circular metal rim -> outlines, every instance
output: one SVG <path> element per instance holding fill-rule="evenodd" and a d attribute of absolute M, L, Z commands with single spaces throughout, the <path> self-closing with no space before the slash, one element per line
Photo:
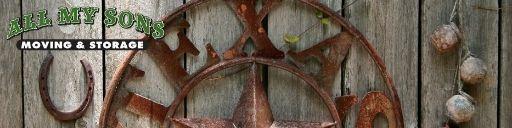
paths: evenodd
<path fill-rule="evenodd" d="M 322 90 L 315 80 L 315 79 L 306 74 L 298 69 L 293 67 L 286 63 L 278 60 L 261 58 L 249 57 L 244 58 L 240 58 L 229 60 L 223 61 L 217 64 L 211 66 L 203 70 L 198 74 L 193 77 L 185 84 L 171 104 L 166 116 L 163 126 L 166 127 L 170 126 L 169 122 L 171 121 L 178 107 L 182 102 L 191 90 L 196 87 L 199 83 L 215 73 L 222 70 L 239 65 L 250 63 L 254 63 L 266 65 L 284 70 L 289 72 L 300 78 L 306 82 L 322 99 L 329 111 L 334 122 L 341 122 L 337 112 L 334 101 L 330 97 L 324 90 Z"/>
<path fill-rule="evenodd" d="M 388 72 L 384 62 L 375 49 L 364 35 L 359 31 L 351 24 L 345 20 L 342 16 L 338 14 L 334 11 L 330 9 L 325 5 L 321 3 L 317 0 L 300 0 L 298 1 L 330 16 L 335 23 L 343 27 L 347 31 L 355 37 L 365 48 L 373 60 L 376 64 L 382 76 L 391 95 L 391 99 L 394 109 L 395 114 L 397 119 L 398 128 L 403 128 L 404 126 L 400 100 L 392 79 L 390 73 Z M 113 96 L 115 95 L 118 84 L 120 81 L 123 73 L 126 69 L 131 61 L 139 50 L 133 50 L 128 52 L 119 66 L 114 73 L 113 77 L 109 83 L 107 90 L 107 94 L 104 100 L 103 106 L 100 117 L 99 126 L 104 128 L 106 125 L 106 121 L 112 100 Z M 198 6 L 211 0 L 192 0 L 179 7 L 173 11 L 167 16 L 163 18 L 164 24 L 169 24 L 181 14 L 185 12 L 188 8 Z M 140 39 L 147 40 L 152 40 L 150 36 L 145 36 Z"/>

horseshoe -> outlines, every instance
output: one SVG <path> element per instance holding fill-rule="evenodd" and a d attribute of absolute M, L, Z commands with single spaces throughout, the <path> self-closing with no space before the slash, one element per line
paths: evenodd
<path fill-rule="evenodd" d="M 94 83 L 93 72 L 91 66 L 88 62 L 84 60 L 80 60 L 82 66 L 85 70 L 86 76 L 87 95 L 85 99 L 80 106 L 76 109 L 72 111 L 68 112 L 64 112 L 57 110 L 57 109 L 51 100 L 48 92 L 47 81 L 48 77 L 48 73 L 50 69 L 50 67 L 53 61 L 53 55 L 49 54 L 48 54 L 44 60 L 41 66 L 39 76 L 39 91 L 44 105 L 47 110 L 55 119 L 62 121 L 67 121 L 74 120 L 83 116 L 89 105 L 93 97 Z"/>

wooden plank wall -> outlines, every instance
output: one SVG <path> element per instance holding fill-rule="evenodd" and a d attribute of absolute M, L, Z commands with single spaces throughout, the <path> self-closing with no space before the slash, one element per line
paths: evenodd
<path fill-rule="evenodd" d="M 123 87 L 123 90 L 136 93 L 168 106 L 172 101 L 176 95 L 174 85 L 174 83 L 164 80 L 166 79 L 152 59 L 144 52 L 139 52 L 135 58 L 130 64 L 146 72 L 144 77 L 128 81 Z M 153 1 L 139 0 L 105 0 L 105 8 L 116 8 L 118 16 L 121 11 L 129 11 L 135 13 L 139 13 L 152 19 L 159 19 L 172 10 L 182 4 L 182 0 L 157 0 Z M 137 115 L 123 109 L 117 113 L 117 116 L 120 121 L 122 126 L 129 127 L 136 127 L 141 128 L 152 127 L 156 128 L 161 126 L 159 122 L 151 119 L 150 117 Z M 135 25 L 131 28 L 127 29 L 121 28 L 118 24 L 109 28 L 106 28 L 106 39 L 136 39 L 144 35 L 135 30 Z M 127 51 L 107 51 L 105 57 L 106 57 L 105 64 L 107 69 L 106 73 L 107 81 L 109 81 L 115 70 Z M 176 46 L 178 40 L 170 34 L 164 39 L 169 46 Z"/>
<path fill-rule="evenodd" d="M 512 99 L 512 95 L 510 95 L 512 92 L 512 23 L 512 0 L 501 0 L 501 22 L 500 26 L 501 44 L 501 52 L 500 63 L 501 69 L 500 74 L 500 86 L 499 90 L 500 94 L 500 100 L 497 102 L 501 104 L 500 105 L 498 110 L 499 112 L 499 119 L 500 125 L 499 123 L 500 128 L 506 128 L 512 126 L 512 111 L 512 103 L 510 99 Z"/>
<path fill-rule="evenodd" d="M 0 98 L 9 100 L 0 103 L 0 127 L 96 127 L 103 98 L 103 75 L 108 82 L 125 51 L 107 51 L 103 56 L 102 51 L 51 51 L 55 58 L 50 74 L 49 87 L 52 100 L 60 110 L 68 111 L 77 107 L 85 96 L 84 79 L 71 79 L 85 76 L 78 60 L 87 59 L 93 66 L 95 81 L 94 101 L 84 117 L 72 122 L 61 122 L 54 119 L 45 109 L 40 98 L 37 79 L 41 62 L 49 51 L 27 51 L 21 52 L 15 49 L 15 42 L 21 37 L 25 39 L 68 39 L 103 38 L 110 39 L 129 38 L 134 39 L 143 35 L 133 29 L 123 29 L 117 25 L 110 28 L 103 28 L 101 22 L 101 12 L 96 15 L 94 25 L 82 25 L 56 26 L 57 7 L 87 6 L 102 7 L 102 0 L 83 1 L 65 0 L 50 1 L 16 0 L 5 0 L 0 2 L 2 19 L 6 24 L 10 19 L 21 16 L 20 9 L 25 14 L 46 8 L 55 25 L 27 33 L 9 40 L 2 39 L 0 61 L 2 65 L 0 69 Z M 442 55 L 437 53 L 430 43 L 429 36 L 437 26 L 448 23 L 451 10 L 456 0 L 395 0 L 387 1 L 360 0 L 343 11 L 343 15 L 370 40 L 384 60 L 388 69 L 392 76 L 401 99 L 406 128 L 425 127 L 440 127 L 448 120 L 445 114 L 445 101 L 453 95 L 457 89 L 456 74 L 459 62 L 463 60 L 459 49 Z M 476 99 L 476 114 L 470 122 L 462 124 L 461 127 L 493 127 L 507 128 L 511 126 L 512 114 L 512 103 L 508 94 L 512 93 L 512 47 L 510 43 L 512 39 L 512 0 L 464 0 L 459 8 L 458 23 L 463 34 L 463 41 L 475 56 L 483 59 L 488 69 L 487 77 L 481 85 L 463 87 L 463 89 Z M 183 60 L 184 67 L 190 72 L 197 71 L 203 65 L 206 59 L 204 44 L 210 43 L 220 54 L 234 43 L 242 33 L 243 28 L 229 6 L 223 0 L 216 0 L 186 12 L 186 18 L 192 26 L 186 34 L 201 52 L 198 56 L 187 55 Z M 330 119 L 325 107 L 311 90 L 291 74 L 272 68 L 264 68 L 263 73 L 268 86 L 267 91 L 275 119 L 315 121 Z M 187 97 L 184 116 L 196 117 L 230 118 L 246 80 L 246 70 L 231 75 L 243 66 L 215 74 L 223 78 L 203 82 Z M 361 100 L 368 91 L 385 90 L 381 76 L 366 52 L 359 43 L 354 42 L 347 59 L 339 73 L 332 89 L 333 97 L 348 94 L 356 94 Z M 284 34 L 298 34 L 317 22 L 315 11 L 291 0 L 286 1 L 270 13 L 264 23 L 270 38 L 276 46 L 284 51 L 288 50 L 283 41 Z M 127 91 L 135 92 L 168 106 L 176 95 L 173 83 L 165 80 L 161 72 L 145 52 L 139 52 L 131 64 L 145 71 L 145 77 L 130 81 L 125 85 Z M 106 8 L 116 7 L 118 12 L 125 10 L 143 14 L 153 19 L 160 18 L 185 1 L 179 0 L 104 0 Z M 319 26 L 307 32 L 297 46 L 297 51 L 307 48 L 341 31 L 337 26 L 331 26 L 324 30 Z M 125 127 L 159 127 L 158 122 L 146 117 L 124 111 L 117 114 Z M 352 2 L 352 0 L 320 0 L 335 11 Z M 355 127 L 355 122 L 359 108 L 355 107 L 348 115 L 345 127 Z M 175 50 L 176 46 L 176 30 L 163 39 Z M 374 124 L 379 127 L 387 126 L 385 120 L 380 118 Z M 308 64 L 306 70 L 313 71 L 319 69 L 313 64 Z M 7 31 L 7 24 L 0 28 Z M 6 35 L 6 31 L 2 31 L 0 35 Z M 294 81 L 282 81 L 287 78 Z M 106 72 L 102 71 L 104 65 Z M 250 45 L 247 50 L 252 50 Z"/>
<path fill-rule="evenodd" d="M 450 13 L 456 0 L 431 0 L 422 2 L 421 19 L 421 64 L 421 117 L 422 121 L 420 122 L 422 127 L 438 127 L 443 125 L 448 119 L 445 115 L 445 102 L 452 96 L 457 88 L 454 79 L 456 79 L 456 71 L 459 59 L 459 56 L 457 51 L 447 53 L 443 55 L 437 54 L 437 52 L 430 42 L 430 38 L 429 36 L 439 25 L 446 24 L 449 22 Z M 442 2 L 447 4 L 438 4 Z"/>
<path fill-rule="evenodd" d="M 268 73 L 268 95 L 270 104 L 273 111 L 274 118 L 280 120 L 291 120 L 314 121 L 331 120 L 330 114 L 326 111 L 327 107 L 323 103 L 319 96 L 302 80 L 288 72 L 275 68 L 269 66 Z M 326 26 L 325 28 L 318 24 L 319 20 L 315 15 L 315 10 L 311 9 L 296 1 L 285 1 L 268 15 L 268 34 L 275 46 L 283 51 L 288 51 L 289 49 L 285 42 L 283 37 L 288 34 L 298 35 L 313 25 L 318 25 L 302 35 L 300 40 L 296 45 L 295 51 L 301 51 L 311 47 L 316 44 L 339 33 L 340 29 L 335 25 Z M 332 89 L 327 91 L 331 91 L 333 95 L 332 97 L 341 95 L 341 71 L 336 74 L 336 79 L 332 86 Z M 338 10 L 342 7 L 342 3 L 335 0 L 322 0 L 322 2 L 327 4 L 331 8 Z M 306 63 L 306 68 L 302 68 L 309 72 L 315 72 L 319 70 L 320 64 L 316 63 Z"/>
<path fill-rule="evenodd" d="M 43 126 L 50 127 L 94 127 L 97 123 L 103 99 L 103 90 L 102 51 L 50 51 L 55 56 L 49 73 L 48 86 L 51 99 L 59 110 L 64 111 L 71 111 L 78 107 L 86 96 L 85 74 L 80 63 L 81 59 L 87 60 L 92 66 L 94 78 L 94 96 L 92 102 L 83 117 L 75 121 L 63 122 L 54 119 L 52 115 L 48 113 L 42 103 L 39 92 L 38 76 L 41 64 L 49 51 L 24 51 L 23 59 L 24 99 L 24 113 L 25 127 L 39 127 Z M 35 12 L 41 9 L 47 9 L 49 18 L 53 20 L 53 26 L 30 32 L 24 33 L 23 39 L 102 39 L 101 13 L 97 14 L 93 25 L 73 25 L 61 26 L 57 25 L 57 12 L 59 7 L 67 7 L 86 6 L 101 7 L 101 0 L 85 1 L 69 1 L 65 0 L 49 1 L 40 1 L 24 0 L 22 3 L 23 14 Z"/>
<path fill-rule="evenodd" d="M 469 1 L 462 2 L 459 7 L 460 11 L 460 28 L 464 38 L 462 41 L 464 44 L 469 46 L 469 50 L 477 57 L 481 58 L 487 66 L 487 75 L 483 82 L 479 85 L 469 86 L 465 86 L 464 90 L 476 100 L 476 113 L 471 121 L 467 123 L 464 127 L 498 127 L 497 117 L 498 113 L 497 114 L 498 107 L 497 103 L 498 99 L 498 74 L 498 34 L 498 10 L 489 10 L 475 9 L 474 6 L 479 6 L 487 8 L 498 8 L 498 0 L 488 0 L 484 1 L 476 0 L 467 0 Z"/>
<path fill-rule="evenodd" d="M 469 122 L 461 125 L 463 127 L 497 127 L 498 93 L 498 79 L 497 75 L 498 69 L 498 11 L 494 10 L 488 10 L 474 9 L 475 5 L 488 8 L 497 8 L 498 4 L 496 0 L 489 0 L 487 1 L 465 1 L 460 4 L 456 22 L 458 23 L 463 36 L 462 40 L 463 44 L 468 46 L 470 51 L 476 56 L 484 60 L 488 69 L 486 78 L 481 85 L 469 86 L 464 86 L 464 91 L 475 98 L 476 102 L 476 113 L 473 119 Z M 459 62 L 463 60 L 461 49 L 441 55 L 437 53 L 430 43 L 428 34 L 432 33 L 437 26 L 444 24 L 448 24 L 451 10 L 455 1 L 450 1 L 452 4 L 437 4 L 441 1 L 424 1 L 422 13 L 423 13 L 422 24 L 422 34 L 424 34 L 422 41 L 422 72 L 424 72 L 422 79 L 422 121 L 422 126 L 427 127 L 438 127 L 445 123 L 439 120 L 447 120 L 445 113 L 446 109 L 437 109 L 440 108 L 445 108 L 444 102 L 453 95 L 457 89 L 456 75 Z"/>
<path fill-rule="evenodd" d="M 188 72 L 196 72 L 205 65 L 207 56 L 206 51 L 206 44 L 210 43 L 215 50 L 220 54 L 221 54 L 233 45 L 239 38 L 243 31 L 243 27 L 229 5 L 222 0 L 215 0 L 196 8 L 192 9 L 187 12 L 186 19 L 190 22 L 191 26 L 187 31 L 187 35 L 200 52 L 199 56 L 187 55 L 186 66 Z M 231 118 L 234 110 L 237 104 L 243 87 L 246 83 L 248 71 L 246 67 L 240 66 L 217 73 L 213 76 L 220 79 L 208 79 L 200 83 L 189 95 L 186 102 L 186 114 L 188 118 L 199 118 L 203 117 L 224 118 Z"/>
<path fill-rule="evenodd" d="M 2 65 L 0 68 L 0 98 L 4 99 L 0 105 L 0 113 L 2 113 L 2 116 L 0 116 L 0 127 L 23 127 L 23 104 L 22 99 L 23 95 L 22 88 L 22 74 L 21 67 L 22 57 L 21 59 L 22 52 L 16 49 L 16 43 L 21 37 L 16 37 L 6 40 L 5 37 L 8 32 L 8 25 L 0 25 L 0 35 L 2 35 L 0 47 L 0 64 Z M 5 1 L 0 1 L 0 13 L 4 15 L 1 16 L 1 21 L 6 24 L 9 23 L 12 18 L 20 16 L 21 12 L 19 7 L 20 1 L 16 0 L 9 0 Z"/>
<path fill-rule="evenodd" d="M 401 102 L 404 115 L 404 122 L 406 127 L 414 127 L 418 125 L 418 92 L 419 86 L 414 86 L 418 84 L 418 57 L 419 59 L 418 42 L 419 28 L 418 21 L 419 1 L 415 0 L 403 1 L 392 0 L 388 1 L 363 0 L 356 3 L 344 10 L 346 18 L 359 30 L 363 33 L 377 50 L 379 54 L 383 59 L 394 81 L 394 85 L 397 89 Z M 352 94 L 356 94 L 360 100 L 370 91 L 386 91 L 387 89 L 379 71 L 367 52 L 359 42 L 354 42 L 348 57 L 344 79 L 344 88 Z M 359 110 L 357 105 L 350 113 L 347 118 L 347 123 L 346 127 L 356 127 L 355 124 Z M 386 126 L 386 122 L 381 119 L 378 123 L 374 123 L 376 127 L 382 127 Z M 347 5 L 353 1 L 346 1 Z"/>

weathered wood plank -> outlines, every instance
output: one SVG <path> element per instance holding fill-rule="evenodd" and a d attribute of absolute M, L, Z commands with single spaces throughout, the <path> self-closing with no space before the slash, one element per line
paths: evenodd
<path fill-rule="evenodd" d="M 225 51 L 234 44 L 242 33 L 242 26 L 240 22 L 233 11 L 225 1 L 221 0 L 215 0 L 187 12 L 187 20 L 191 25 L 186 34 L 199 50 L 200 54 L 197 56 L 188 55 L 186 64 L 188 72 L 196 72 L 205 64 L 207 56 L 205 45 L 211 43 L 214 49 L 220 54 Z M 239 99 L 242 88 L 245 85 L 248 72 L 248 70 L 244 70 L 238 73 L 232 74 L 238 70 L 242 70 L 240 66 L 235 69 L 229 69 L 225 71 L 221 71 L 213 76 L 221 78 L 212 80 L 208 79 L 204 81 L 194 89 L 187 97 L 186 112 L 188 118 L 210 117 L 213 118 L 231 118 L 233 112 Z"/>
<path fill-rule="evenodd" d="M 21 51 L 16 49 L 16 42 L 20 39 L 19 37 L 11 38 L 10 40 L 6 40 L 4 37 L 1 42 L 0 49 L 0 64 L 2 65 L 0 68 L 0 86 L 0 98 L 5 99 L 0 105 L 2 116 L 0 116 L 0 127 L 12 128 L 15 127 L 21 127 L 23 126 L 22 93 L 21 60 Z M 5 1 L 0 1 L 0 13 L 4 15 L 1 16 L 2 23 L 5 23 L 5 25 L 0 26 L 0 35 L 5 36 L 8 34 L 8 24 L 11 19 L 18 17 L 20 17 L 20 0 L 7 0 Z"/>
<path fill-rule="evenodd" d="M 502 57 L 501 58 L 501 70 L 500 79 L 501 83 L 500 87 L 501 93 L 500 98 L 500 105 L 501 103 L 499 117 L 500 121 L 500 127 L 505 128 L 512 127 L 512 121 L 511 123 L 512 117 L 512 102 L 509 100 L 512 99 L 512 95 L 510 95 L 512 92 L 512 43 L 511 45 L 512 39 L 512 7 L 511 9 L 512 4 L 512 0 L 502 0 L 501 6 L 503 9 L 501 15 L 501 48 L 501 53 Z"/>
<path fill-rule="evenodd" d="M 324 121 L 332 119 L 326 107 L 318 95 L 302 80 L 288 72 L 276 68 L 268 67 L 268 95 L 275 120 L 291 120 L 314 121 Z M 339 33 L 340 31 L 339 27 L 334 24 L 329 25 L 323 31 L 322 25 L 318 25 L 319 20 L 315 14 L 315 10 L 296 1 L 285 0 L 268 15 L 268 34 L 274 45 L 282 51 L 286 52 L 289 48 L 285 46 L 284 37 L 287 34 L 298 35 L 307 29 L 312 25 L 317 25 L 303 35 L 301 40 L 297 43 L 295 51 L 301 51 L 311 47 L 320 42 Z M 331 89 L 325 91 L 333 93 L 332 98 L 341 95 L 341 69 L 336 69 L 339 70 L 338 74 L 334 74 L 336 79 Z M 334 10 L 340 9 L 342 4 L 342 0 L 322 0 L 321 2 L 327 5 Z M 322 66 L 314 61 L 309 61 L 303 69 L 309 72 L 316 72 Z"/>
<path fill-rule="evenodd" d="M 78 107 L 85 97 L 86 91 L 84 76 L 85 74 L 80 63 L 80 59 L 88 60 L 93 68 L 94 80 L 94 97 L 91 104 L 83 117 L 71 122 L 61 122 L 55 119 L 43 106 L 39 91 L 38 77 L 40 66 L 48 51 L 24 51 L 24 90 L 24 103 L 25 127 L 94 127 L 97 125 L 103 97 L 102 74 L 102 55 L 101 51 L 52 51 L 54 58 L 49 75 L 48 82 L 48 86 L 51 99 L 59 110 L 65 111 L 69 111 Z M 24 0 L 22 5 L 24 14 L 31 13 L 41 9 L 48 9 L 48 17 L 52 19 L 53 25 L 52 27 L 43 28 L 37 31 L 25 33 L 23 39 L 102 39 L 101 29 L 101 13 L 96 14 L 94 25 L 73 25 L 61 26 L 57 25 L 58 8 L 62 6 L 69 7 L 84 6 L 101 7 L 101 0 L 87 1 L 68 1 L 64 0 L 52 1 L 40 1 Z"/>
<path fill-rule="evenodd" d="M 467 1 L 462 1 L 460 8 L 460 29 L 463 36 L 462 40 L 464 44 L 469 46 L 469 50 L 477 57 L 482 59 L 487 67 L 487 72 L 486 77 L 480 85 L 473 86 L 469 85 L 464 87 L 465 91 L 475 99 L 477 103 L 476 106 L 476 112 L 471 121 L 464 125 L 464 127 L 488 127 L 492 128 L 497 127 L 498 93 L 498 87 L 497 83 L 498 79 L 498 38 L 498 10 L 487 10 L 475 9 L 474 6 L 497 8 L 498 6 L 498 0 L 488 0 L 484 1 L 476 0 L 469 0 Z"/>
<path fill-rule="evenodd" d="M 171 81 L 167 81 L 162 71 L 158 67 L 158 66 L 146 52 L 143 51 L 138 53 L 131 63 L 134 66 L 144 71 L 145 71 L 144 77 L 129 80 L 125 85 L 121 85 L 119 90 L 131 92 L 137 93 L 154 101 L 162 104 L 165 106 L 169 106 L 176 95 L 175 84 Z M 117 12 L 125 11 L 129 11 L 133 13 L 138 13 L 147 16 L 155 21 L 161 20 L 160 18 L 169 13 L 175 8 L 183 4 L 181 0 L 154 0 L 156 1 L 138 0 L 133 1 L 129 0 L 107 0 L 105 3 L 106 8 L 116 8 Z M 124 109 L 122 109 L 117 112 L 117 116 L 121 124 L 126 127 L 143 128 L 155 127 L 160 127 L 161 124 L 157 121 L 151 119 L 151 117 L 137 115 Z M 142 33 L 135 31 L 135 25 L 129 29 L 123 29 L 118 25 L 116 25 L 106 29 L 106 39 L 136 39 L 144 35 Z M 127 51 L 106 51 L 106 80 L 109 81 L 114 73 L 115 70 Z M 169 46 L 175 47 L 177 43 L 176 32 L 172 32 L 165 37 L 164 39 Z M 123 99 L 113 99 L 119 101 Z"/>
<path fill-rule="evenodd" d="M 405 127 L 418 127 L 418 86 L 418 78 L 419 48 L 418 43 L 419 27 L 418 23 L 419 15 L 419 0 L 399 1 L 383 1 L 363 0 L 356 3 L 349 7 L 345 10 L 346 16 L 349 21 L 364 34 L 377 50 L 379 54 L 383 59 L 394 81 L 394 85 L 400 98 L 403 112 Z M 349 55 L 346 67 L 345 78 L 345 88 L 351 91 L 349 92 L 357 95 L 361 100 L 367 92 L 376 90 L 388 92 L 381 75 L 368 53 L 359 42 L 354 42 Z M 355 127 L 359 106 L 351 110 L 347 118 L 346 127 Z M 386 122 L 373 122 L 378 127 L 386 126 Z M 347 4 L 353 1 L 346 1 Z"/>
<path fill-rule="evenodd" d="M 457 65 L 459 58 L 459 52 L 455 51 L 446 53 L 442 55 L 438 54 L 436 50 L 430 42 L 430 35 L 439 25 L 448 24 L 451 11 L 456 0 L 431 0 L 427 1 L 423 1 L 421 24 L 422 31 L 421 40 L 422 61 L 421 59 L 421 82 L 421 120 L 422 118 L 421 127 L 441 127 L 448 119 L 445 115 L 445 102 L 452 96 L 457 88 L 454 79 L 456 79 L 455 75 L 458 69 Z"/>
<path fill-rule="evenodd" d="M 463 37 L 462 42 L 478 57 L 483 59 L 488 68 L 487 77 L 481 85 L 471 86 L 464 87 L 465 91 L 475 98 L 478 103 L 476 106 L 477 109 L 473 119 L 468 123 L 462 124 L 463 127 L 497 127 L 497 66 L 498 36 L 497 11 L 490 11 L 475 9 L 474 6 L 489 7 L 493 8 L 497 6 L 497 1 L 462 1 L 459 7 L 460 23 L 460 27 Z M 443 55 L 436 54 L 435 50 L 430 43 L 429 36 L 437 26 L 448 23 L 449 15 L 453 6 L 454 1 L 441 1 L 444 2 L 450 2 L 445 4 L 439 4 L 440 1 L 429 1 L 424 3 L 423 9 L 422 28 L 424 29 L 422 37 L 423 47 L 423 56 L 422 67 L 423 73 L 422 82 L 422 126 L 427 127 L 438 127 L 448 120 L 444 113 L 446 113 L 445 104 L 446 100 L 452 96 L 457 88 L 457 80 L 456 75 L 458 62 L 464 59 L 459 57 L 462 53 L 458 52 L 463 48 L 460 47 L 452 52 L 447 53 Z"/>

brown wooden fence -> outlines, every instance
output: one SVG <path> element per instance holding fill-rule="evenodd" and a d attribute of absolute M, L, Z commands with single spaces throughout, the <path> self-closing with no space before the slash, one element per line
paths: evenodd
<path fill-rule="evenodd" d="M 443 55 L 437 54 L 429 41 L 429 35 L 438 26 L 447 23 L 455 0 L 361 0 L 343 9 L 341 14 L 360 30 L 373 44 L 386 63 L 398 90 L 407 128 L 417 127 L 432 128 L 441 127 L 447 119 L 445 115 L 445 101 L 453 95 L 456 88 L 456 73 L 461 56 L 458 50 Z M 84 80 L 72 78 L 82 78 L 79 60 L 85 59 L 91 62 L 94 71 L 95 85 L 93 103 L 84 116 L 76 121 L 62 122 L 55 120 L 45 109 L 40 98 L 37 77 L 41 63 L 48 51 L 20 51 L 14 48 L 18 39 L 118 39 L 122 38 L 135 39 L 142 35 L 133 29 L 123 29 L 118 26 L 107 28 L 102 26 L 102 16 L 97 14 L 94 25 L 55 26 L 25 33 L 21 36 L 8 40 L 2 39 L 0 46 L 0 99 L 0 127 L 97 127 L 105 90 L 104 84 L 110 80 L 114 70 L 126 51 L 52 51 L 55 61 L 50 72 L 49 85 L 52 100 L 58 108 L 65 111 L 76 108 L 85 96 Z M 465 91 L 476 99 L 476 114 L 470 122 L 461 125 L 461 127 L 494 128 L 505 128 L 512 127 L 512 79 L 512 12 L 512 0 L 463 0 L 459 9 L 459 26 L 463 34 L 462 40 L 477 57 L 483 59 L 488 69 L 488 74 L 482 85 L 465 87 Z M 34 12 L 41 9 L 47 9 L 52 19 L 56 19 L 58 6 L 89 6 L 109 8 L 114 7 L 119 11 L 124 10 L 141 13 L 154 19 L 158 19 L 187 0 L 57 0 L 53 1 L 37 0 L 0 0 L 0 17 L 4 24 L 0 26 L 2 36 L 6 35 L 9 20 L 28 12 Z M 265 72 L 268 94 L 275 118 L 287 120 L 319 120 L 330 119 L 319 99 L 305 86 L 294 86 L 303 84 L 289 74 L 270 68 Z M 217 0 L 187 12 L 186 17 L 192 26 L 187 32 L 188 37 L 198 46 L 211 42 L 217 51 L 224 51 L 231 46 L 242 32 L 242 26 L 230 8 L 221 0 Z M 239 97 L 246 73 L 239 74 L 203 83 L 188 96 L 184 107 L 186 117 L 230 117 Z M 360 44 L 354 43 L 347 59 L 340 70 L 334 87 L 331 91 L 336 97 L 349 93 L 356 94 L 361 98 L 369 91 L 385 89 L 377 69 L 364 49 Z M 287 0 L 270 14 L 265 23 L 270 38 L 278 48 L 284 45 L 282 37 L 286 33 L 299 33 L 319 21 L 315 17 L 314 10 L 309 9 L 293 0 Z M 166 81 L 152 60 L 143 52 L 138 54 L 132 64 L 146 71 L 145 77 L 128 83 L 127 88 L 168 106 L 176 94 L 170 82 Z M 304 49 L 339 32 L 339 28 L 332 26 L 327 29 L 320 27 L 308 31 L 296 49 Z M 145 117 L 132 115 L 121 112 L 118 116 L 125 116 L 124 125 L 132 127 L 159 127 L 158 123 Z M 197 71 L 205 62 L 206 55 L 201 54 L 197 56 L 187 56 L 183 61 L 187 71 Z M 352 0 L 319 0 L 334 10 L 338 10 L 352 2 Z M 357 107 L 348 114 L 346 127 L 355 127 Z M 176 47 L 176 37 L 165 37 L 171 46 Z M 376 120 L 377 126 L 385 125 L 385 121 Z M 315 70 L 315 66 L 309 66 L 307 70 Z M 204 47 L 198 47 L 204 53 Z M 289 78 L 293 81 L 283 81 Z"/>

